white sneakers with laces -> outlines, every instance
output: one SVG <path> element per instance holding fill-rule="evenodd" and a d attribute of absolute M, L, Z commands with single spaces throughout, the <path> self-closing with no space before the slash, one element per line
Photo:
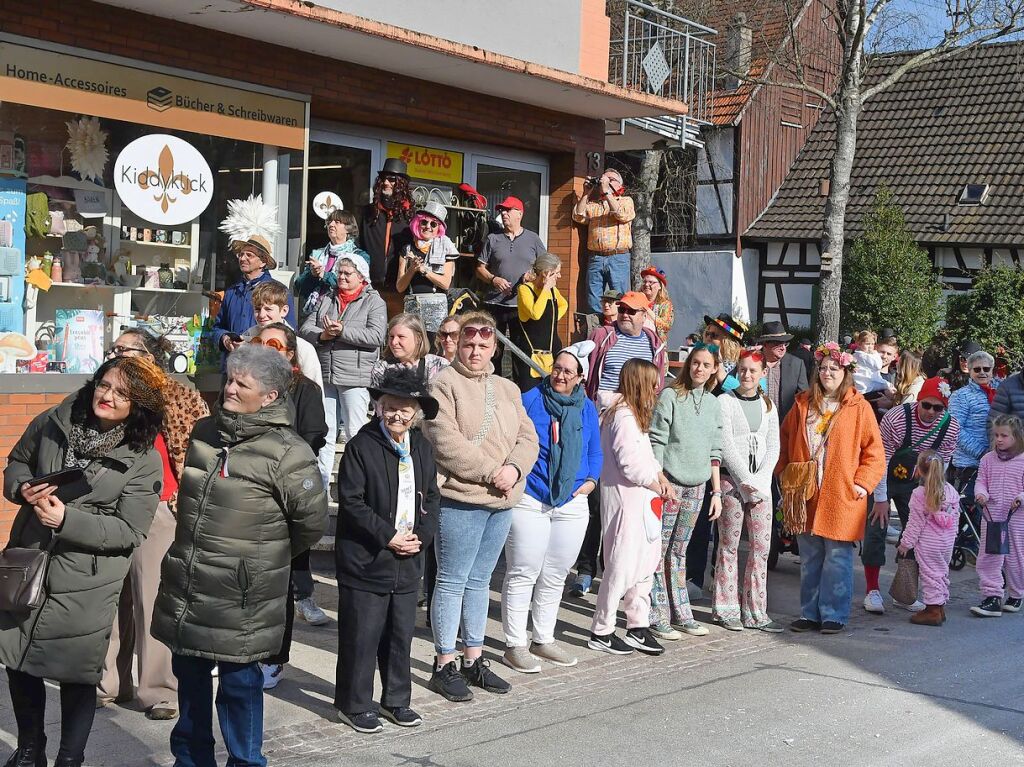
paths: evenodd
<path fill-rule="evenodd" d="M 863 607 L 867 612 L 875 614 L 885 614 L 885 607 L 881 593 L 877 590 L 872 590 L 865 595 L 863 603 Z"/>

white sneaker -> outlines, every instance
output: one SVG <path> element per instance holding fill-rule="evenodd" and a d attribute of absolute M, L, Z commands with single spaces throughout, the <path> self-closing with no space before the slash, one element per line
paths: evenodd
<path fill-rule="evenodd" d="M 329 622 L 329 618 L 317 604 L 312 597 L 308 597 L 295 602 L 295 609 L 296 615 L 307 623 L 312 626 L 320 626 Z"/>
<path fill-rule="evenodd" d="M 897 544 L 902 533 L 902 530 L 890 524 L 887 529 L 886 540 L 888 544 Z"/>
<path fill-rule="evenodd" d="M 269 690 L 275 688 L 279 683 L 283 674 L 283 664 L 268 664 L 260 663 L 260 668 L 263 674 L 263 690 Z"/>
<path fill-rule="evenodd" d="M 906 610 L 913 613 L 919 612 L 925 609 L 925 604 L 919 600 L 916 600 L 910 604 L 903 603 L 893 600 L 893 605 L 898 608 Z"/>
<path fill-rule="evenodd" d="M 681 639 L 682 634 L 670 626 L 660 627 L 655 625 L 650 627 L 650 630 L 653 635 L 659 639 L 673 641 Z"/>
<path fill-rule="evenodd" d="M 877 590 L 872 590 L 866 594 L 863 603 L 863 607 L 867 612 L 877 614 L 884 614 L 885 610 L 884 604 L 881 593 Z"/>

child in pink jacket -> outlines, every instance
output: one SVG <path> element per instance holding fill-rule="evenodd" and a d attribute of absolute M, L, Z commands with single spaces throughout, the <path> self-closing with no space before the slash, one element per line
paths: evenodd
<path fill-rule="evenodd" d="M 943 459 L 935 450 L 925 450 L 919 455 L 915 472 L 921 484 L 913 492 L 910 498 L 908 524 L 903 533 L 897 553 L 904 555 L 912 549 L 919 568 L 920 588 L 926 608 L 910 617 L 911 622 L 920 625 L 939 626 L 945 622 L 944 606 L 949 598 L 949 565 L 956 537 L 959 512 L 959 495 L 955 488 L 945 480 Z"/>
<path fill-rule="evenodd" d="M 982 510 L 981 541 L 976 567 L 982 598 L 981 604 L 972 607 L 970 612 L 981 617 L 1000 617 L 1003 612 L 1019 612 L 1024 596 L 1024 516 L 1019 512 L 1024 496 L 1024 428 L 1020 419 L 1013 415 L 999 415 L 994 418 L 991 425 L 992 451 L 984 455 L 980 461 L 975 490 L 975 501 Z M 987 553 L 986 548 L 990 528 L 994 523 L 1008 522 L 1008 554 Z M 1004 574 L 1006 589 L 1006 599 L 1004 604 Z"/>

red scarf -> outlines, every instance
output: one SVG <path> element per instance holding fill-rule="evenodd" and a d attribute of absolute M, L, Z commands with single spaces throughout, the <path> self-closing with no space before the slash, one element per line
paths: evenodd
<path fill-rule="evenodd" d="M 400 210 L 404 213 L 410 209 L 411 205 L 409 201 L 403 199 L 398 205 L 390 206 L 386 206 L 379 199 L 376 203 L 377 210 L 384 213 L 388 221 L 393 219 L 395 214 Z"/>
<path fill-rule="evenodd" d="M 343 315 L 348 305 L 361 295 L 367 284 L 363 283 L 358 289 L 350 293 L 346 293 L 338 289 L 339 311 L 339 318 Z"/>
<path fill-rule="evenodd" d="M 993 402 L 996 394 L 996 389 L 992 386 L 983 384 L 979 384 L 979 386 L 985 393 L 988 399 L 990 406 Z"/>

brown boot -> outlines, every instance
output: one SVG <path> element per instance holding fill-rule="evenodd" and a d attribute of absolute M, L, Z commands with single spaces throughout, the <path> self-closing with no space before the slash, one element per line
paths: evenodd
<path fill-rule="evenodd" d="M 943 624 L 946 622 L 946 615 L 944 607 L 944 605 L 939 606 L 939 608 L 941 616 L 941 620 Z"/>
<path fill-rule="evenodd" d="M 925 609 L 915 614 L 910 618 L 910 622 L 918 625 L 935 626 L 941 626 L 944 618 L 943 613 L 942 606 L 938 605 L 926 605 Z"/>

